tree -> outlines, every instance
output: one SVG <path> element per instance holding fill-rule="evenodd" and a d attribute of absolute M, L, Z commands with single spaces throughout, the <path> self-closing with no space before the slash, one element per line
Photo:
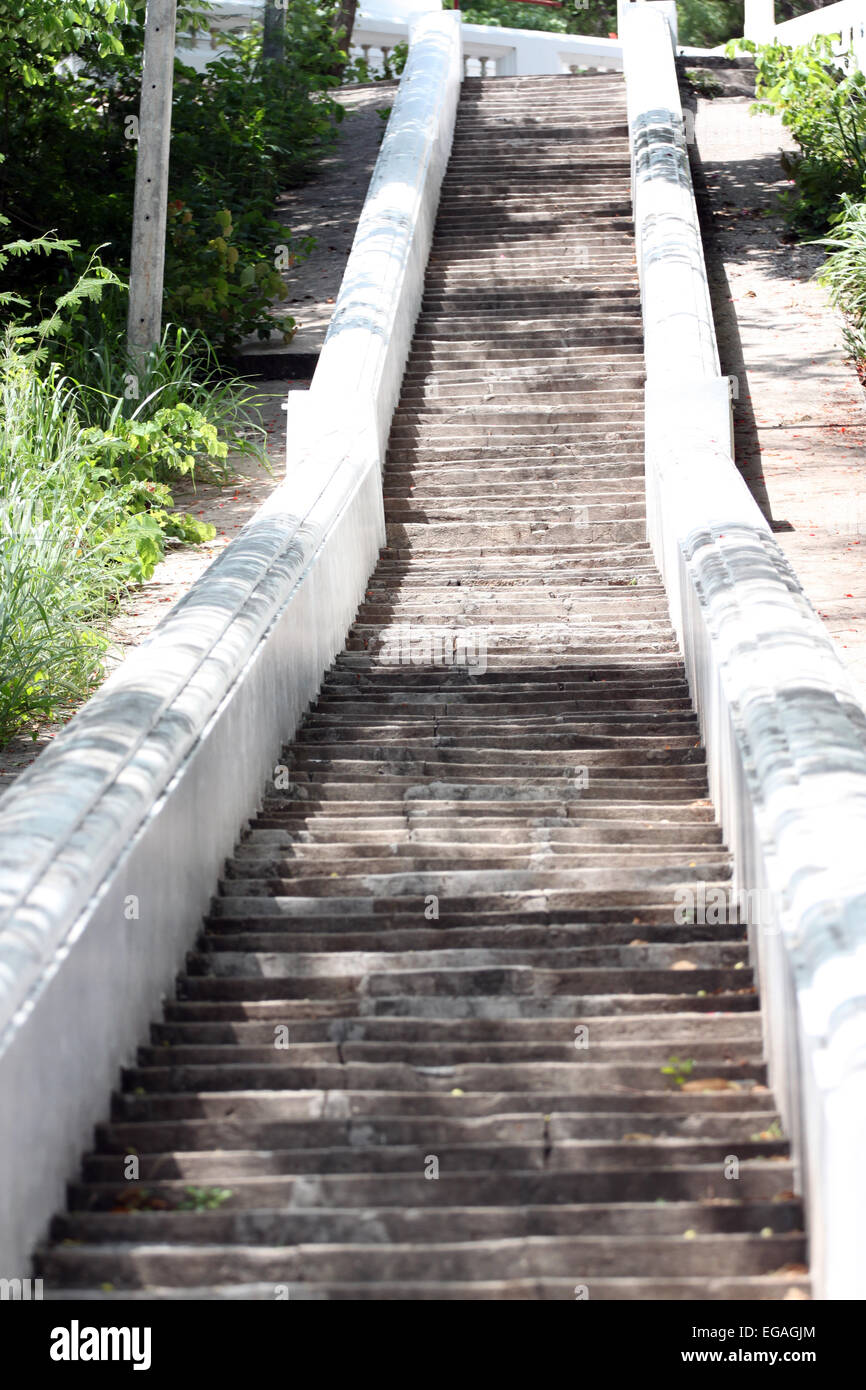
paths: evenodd
<path fill-rule="evenodd" d="M 731 4 L 726 0 L 677 0 L 678 22 L 678 41 L 681 45 L 702 48 L 713 48 L 726 42 L 730 39 L 743 36 L 744 27 L 744 6 L 741 0 Z"/>
<path fill-rule="evenodd" d="M 265 62 L 281 61 L 285 55 L 285 38 L 286 0 L 266 0 L 264 8 L 264 23 L 262 47 L 262 57 Z"/>
<path fill-rule="evenodd" d="M 339 0 L 334 26 L 334 33 L 340 46 L 348 56 L 357 8 L 357 0 Z M 339 63 L 334 70 L 334 76 L 341 78 L 346 63 Z"/>
<path fill-rule="evenodd" d="M 836 0 L 775 0 L 775 17 L 777 23 L 783 22 L 823 7 L 830 3 L 836 3 Z"/>

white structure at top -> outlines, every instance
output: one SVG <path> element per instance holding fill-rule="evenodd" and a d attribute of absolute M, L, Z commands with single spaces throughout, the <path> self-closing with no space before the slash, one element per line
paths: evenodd
<path fill-rule="evenodd" d="M 583 69 L 622 70 L 622 47 L 618 38 L 602 38 L 504 27 L 498 24 L 480 25 L 461 23 L 465 74 L 470 75 L 520 75 L 569 73 Z M 866 0 L 845 0 L 776 25 L 773 0 L 745 0 L 745 36 L 761 44 L 776 38 L 789 45 L 806 44 L 815 34 L 842 34 L 836 49 L 842 66 L 848 67 L 847 55 L 852 51 L 858 66 L 866 70 Z M 421 14 L 442 11 L 442 0 L 361 0 L 352 37 L 351 57 L 367 61 L 371 78 L 381 75 L 387 59 L 397 44 L 407 42 L 410 22 Z M 262 19 L 263 0 L 211 0 L 210 33 L 179 37 L 178 57 L 199 70 L 226 48 L 220 42 L 220 32 L 243 32 Z M 623 13 L 641 4 L 663 13 L 676 45 L 676 0 L 618 0 L 618 29 L 621 33 Z M 707 50 L 677 47 L 678 52 L 696 56 Z"/>
<path fill-rule="evenodd" d="M 622 70 L 621 47 L 616 39 L 587 37 L 562 33 L 513 29 L 496 24 L 480 25 L 463 22 L 461 26 L 465 74 L 471 76 L 564 74 L 581 69 Z M 409 19 L 420 10 L 441 9 L 440 0 L 365 0 L 356 17 L 353 34 L 352 55 L 367 60 L 372 75 L 376 75 L 395 44 L 407 41 Z"/>
<path fill-rule="evenodd" d="M 507 75 L 558 74 L 584 69 L 622 70 L 621 46 L 616 39 L 504 28 L 498 25 L 477 25 L 461 23 L 465 71 L 467 75 Z M 442 11 L 441 0 L 364 0 L 356 16 L 350 51 L 352 58 L 366 60 L 371 78 L 381 75 L 385 62 L 396 45 L 408 41 L 409 25 L 419 14 Z M 263 0 L 211 0 L 210 33 L 180 37 L 177 56 L 199 70 L 225 50 L 218 37 L 225 32 L 241 33 L 262 19 Z M 658 0 L 669 5 L 673 0 Z"/>
<path fill-rule="evenodd" d="M 745 0 L 745 37 L 759 43 L 772 42 L 774 38 L 787 45 L 794 46 L 804 45 L 819 34 L 840 34 L 841 38 L 834 50 L 847 68 L 847 56 L 852 52 L 860 70 L 866 69 L 866 5 L 863 0 L 840 0 L 835 4 L 815 10 L 779 24 L 774 23 L 774 0 Z"/>
<path fill-rule="evenodd" d="M 406 24 L 416 15 L 442 9 L 441 0 L 367 0 L 364 4 L 358 5 L 358 17 L 364 19 L 373 16 Z"/>

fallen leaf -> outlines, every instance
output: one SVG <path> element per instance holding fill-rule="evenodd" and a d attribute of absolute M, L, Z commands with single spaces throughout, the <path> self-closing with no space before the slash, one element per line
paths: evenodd
<path fill-rule="evenodd" d="M 680 1090 L 692 1092 L 734 1090 L 738 1089 L 735 1083 L 725 1078 L 714 1077 L 684 1082 Z"/>

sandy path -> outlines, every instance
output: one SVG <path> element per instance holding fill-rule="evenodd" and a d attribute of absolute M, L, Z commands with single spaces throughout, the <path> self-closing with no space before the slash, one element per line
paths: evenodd
<path fill-rule="evenodd" d="M 795 148 L 778 117 L 750 115 L 748 98 L 698 100 L 696 123 L 696 189 L 702 217 L 723 372 L 739 379 L 735 411 L 737 464 L 763 510 L 866 701 L 866 395 L 844 350 L 841 318 L 812 276 L 824 258 L 820 246 L 792 244 L 776 207 L 776 194 L 790 185 L 778 163 L 779 148 Z"/>

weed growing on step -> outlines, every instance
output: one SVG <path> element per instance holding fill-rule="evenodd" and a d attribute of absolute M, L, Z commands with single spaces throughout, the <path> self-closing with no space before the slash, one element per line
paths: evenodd
<path fill-rule="evenodd" d="M 231 1190 L 214 1187 L 200 1187 L 190 1186 L 185 1189 L 186 1197 L 178 1205 L 177 1209 L 185 1211 L 203 1211 L 216 1210 L 233 1195 Z"/>
<path fill-rule="evenodd" d="M 711 73 L 706 70 L 686 69 L 685 76 L 691 86 L 698 95 L 710 99 L 723 95 L 724 88 L 721 82 Z"/>
<path fill-rule="evenodd" d="M 694 1059 L 681 1059 L 674 1055 L 670 1055 L 667 1065 L 660 1067 L 660 1073 L 664 1076 L 670 1076 L 677 1088 L 682 1087 L 693 1071 L 695 1064 Z"/>
<path fill-rule="evenodd" d="M 784 1138 L 784 1134 L 779 1120 L 774 1120 L 766 1129 L 760 1132 L 754 1133 L 750 1136 L 751 1142 L 756 1142 L 770 1140 L 780 1140 Z"/>

